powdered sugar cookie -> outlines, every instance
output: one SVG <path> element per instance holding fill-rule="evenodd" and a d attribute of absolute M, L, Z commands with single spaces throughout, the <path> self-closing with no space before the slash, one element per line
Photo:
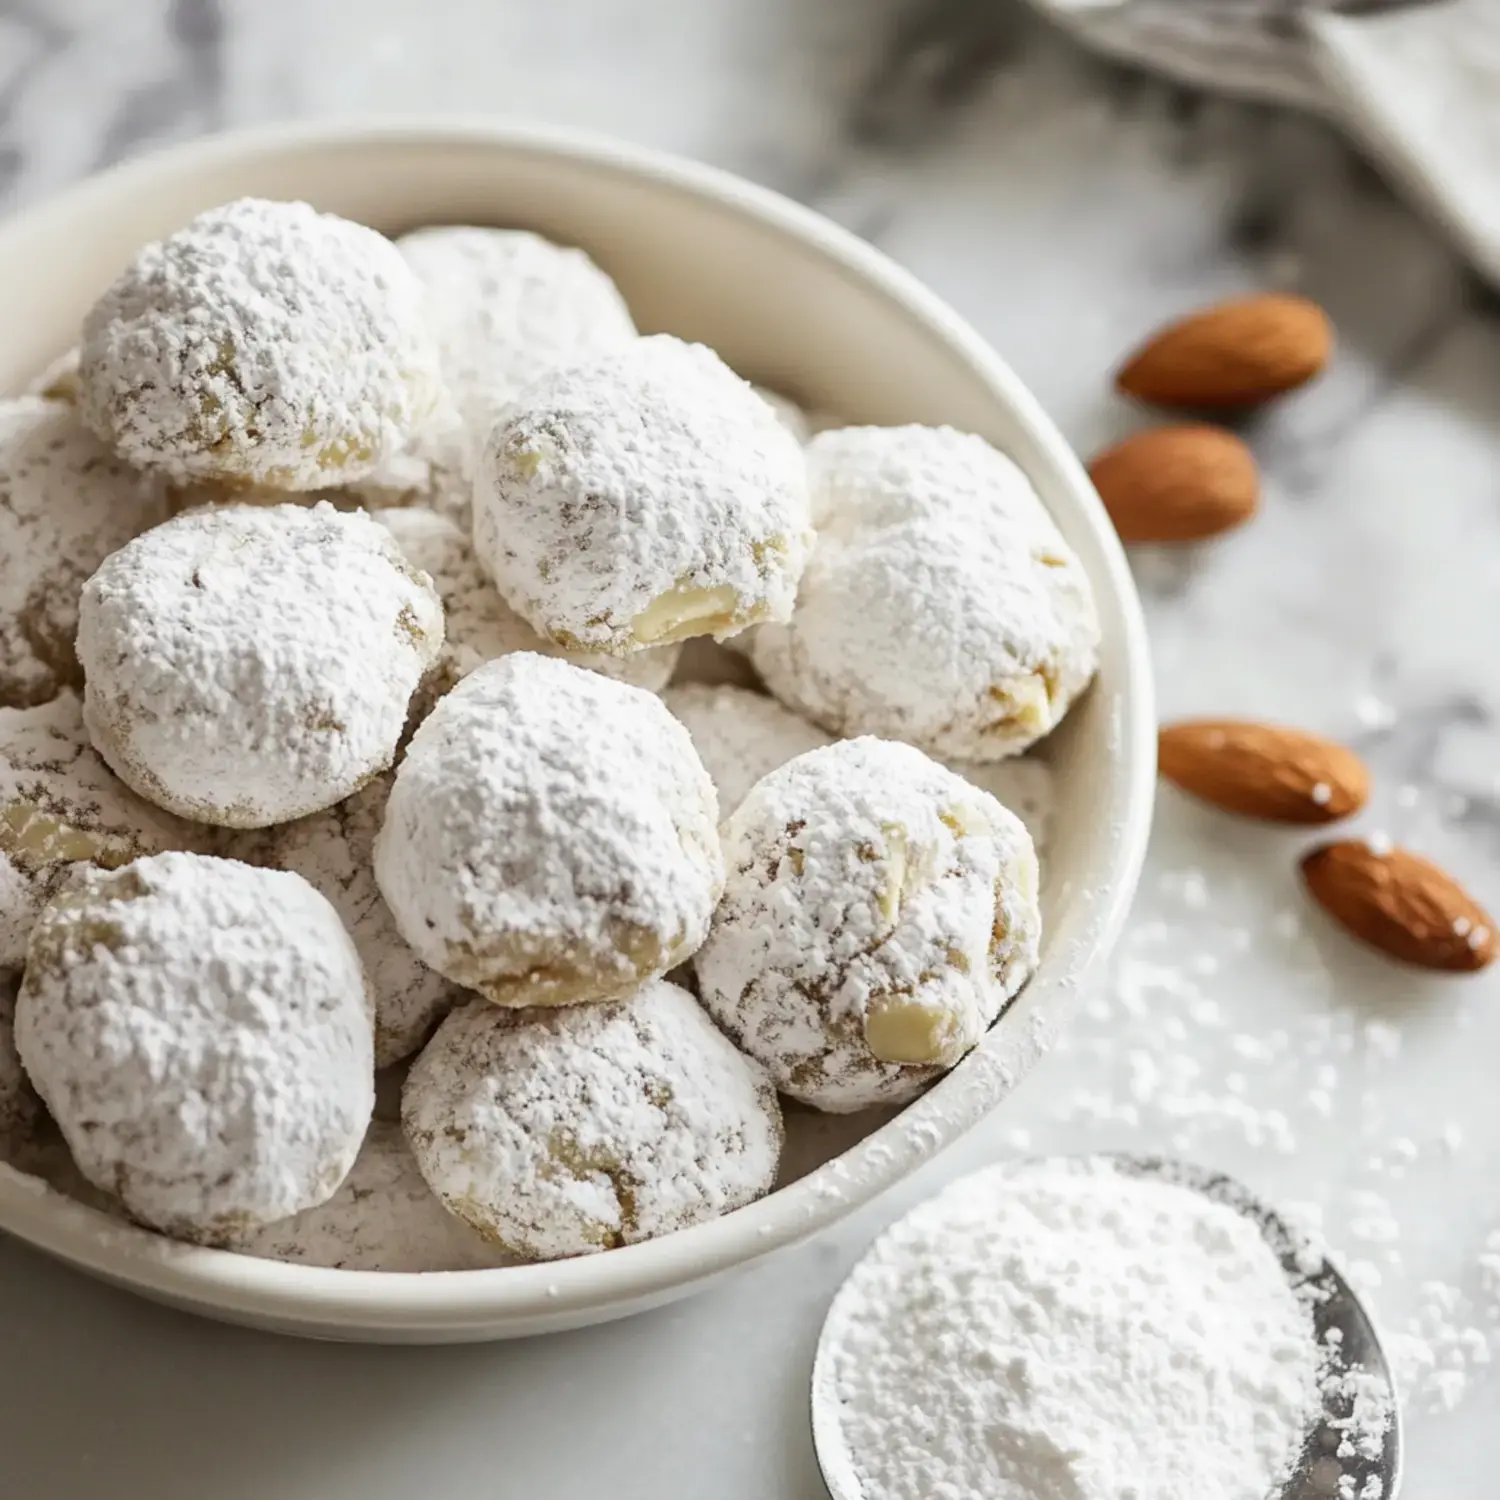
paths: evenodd
<path fill-rule="evenodd" d="M 652 691 L 661 691 L 671 676 L 681 648 L 673 645 L 616 657 L 593 653 L 568 652 L 541 637 L 504 601 L 478 562 L 470 542 L 455 523 L 424 507 L 379 510 L 372 517 L 392 532 L 409 564 L 430 576 L 442 600 L 445 614 L 445 642 L 430 684 L 433 696 L 439 696 L 480 664 L 521 650 L 565 658 L 574 664 Z"/>
<path fill-rule="evenodd" d="M 442 610 L 431 582 L 408 565 L 388 532 L 364 516 L 286 505 L 194 511 L 160 526 L 108 558 L 86 585 L 81 602 L 78 650 L 87 674 L 84 715 L 95 746 L 124 781 L 157 805 L 199 821 L 233 827 L 258 827 L 292 820 L 340 801 L 391 764 L 413 692 L 443 645 Z"/>
<path fill-rule="evenodd" d="M 68 690 L 49 703 L 24 710 L 0 709 L 0 972 L 21 968 L 32 925 L 71 868 L 81 863 L 114 869 L 144 855 L 199 847 L 204 832 L 141 799 L 117 779 L 90 745 L 78 697 Z"/>
<path fill-rule="evenodd" d="M 20 974 L 0 973 L 0 1159 L 10 1161 L 13 1157 L 15 1148 L 29 1138 L 42 1116 L 42 1105 L 25 1072 L 16 1047 L 14 1031 L 15 1006 L 20 983 Z"/>
<path fill-rule="evenodd" d="M 668 708 L 686 727 L 718 791 L 721 818 L 729 816 L 760 778 L 805 752 L 831 743 L 828 734 L 763 694 L 735 685 L 690 682 L 668 688 L 662 697 Z"/>
<path fill-rule="evenodd" d="M 727 636 L 758 620 L 789 617 L 809 546 L 805 468 L 799 446 L 760 397 L 706 348 L 655 335 L 615 354 L 538 378 L 506 412 L 493 431 L 475 477 L 474 549 L 508 601 L 537 631 L 565 647 L 618 654 L 700 635 Z"/>
<path fill-rule="evenodd" d="M 752 647 L 753 663 L 776 696 L 837 734 L 873 734 L 906 740 L 941 757 L 984 763 L 1017 753 L 1053 729 L 1096 670 L 1098 625 L 1088 579 L 1019 467 L 977 437 L 943 428 L 844 428 L 820 433 L 807 449 L 818 548 L 805 574 L 792 620 L 759 628 Z"/>
<path fill-rule="evenodd" d="M 516 653 L 479 667 L 443 698 L 415 733 L 397 773 L 374 855 L 377 880 L 407 942 L 434 968 L 501 1005 L 551 1005 L 617 997 L 689 956 L 701 942 L 723 885 L 715 792 L 687 733 L 654 695 L 539 654 Z"/>
<path fill-rule="evenodd" d="M 741 1048 L 766 1065 L 780 1091 L 817 1108 L 840 1113 L 910 1098 L 975 1044 L 1036 966 L 1040 934 L 1035 853 L 1021 822 L 989 796 L 907 745 L 861 737 L 806 753 L 760 780 L 725 823 L 726 890 L 709 936 L 694 965 L 705 1007 Z"/>
<path fill-rule="evenodd" d="M 439 226 L 417 230 L 398 239 L 397 247 L 426 290 L 430 320 L 439 346 L 444 377 L 456 411 L 458 429 L 436 437 L 436 451 L 447 465 L 469 473 L 473 448 L 484 443 L 501 409 L 537 376 L 554 369 L 605 355 L 634 341 L 637 334 L 627 306 L 612 280 L 581 250 L 562 247 L 528 231 L 468 226 Z"/>
<path fill-rule="evenodd" d="M 211 1243 L 322 1202 L 334 1192 L 354 1161 L 373 1108 L 372 1016 L 357 953 L 332 907 L 298 876 L 190 854 L 171 853 L 138 860 L 119 870 L 82 872 L 54 899 L 33 930 L 16 1016 L 16 1040 L 23 1062 L 88 1181 L 118 1197 L 132 1216 L 175 1237 Z"/>
<path fill-rule="evenodd" d="M 163 487 L 119 463 L 82 424 L 73 406 L 29 397 L 0 401 L 0 706 L 22 707 L 47 701 L 65 686 L 82 687 L 82 673 L 75 651 L 79 594 L 85 580 L 108 554 L 167 517 Z"/>
<path fill-rule="evenodd" d="M 232 1248 L 246 1254 L 314 1266 L 392 1273 L 454 1271 L 502 1266 L 515 1260 L 445 1209 L 422 1176 L 398 1123 L 374 1120 L 370 1126 L 353 1168 L 331 1198 L 290 1218 L 259 1226 L 234 1240 Z"/>
<path fill-rule="evenodd" d="M 373 997 L 375 1020 L 375 1066 L 385 1067 L 419 1049 L 463 992 L 422 962 L 400 934 L 375 880 L 372 852 L 385 810 L 394 773 L 385 773 L 341 803 L 297 821 L 262 830 L 223 832 L 216 852 L 253 865 L 290 871 L 302 877 L 330 902 L 353 939 Z"/>
<path fill-rule="evenodd" d="M 687 992 L 665 981 L 652 981 L 622 1002 L 560 1010 L 508 1012 L 476 1002 L 452 1013 L 413 1067 L 403 1091 L 403 1125 L 423 1175 L 448 1208 L 497 1244 L 528 1259 L 543 1260 L 586 1254 L 655 1237 L 738 1208 L 769 1191 L 774 1181 L 784 1133 L 775 1095 L 763 1072 L 730 1045 Z"/>
<path fill-rule="evenodd" d="M 125 460 L 179 479 L 206 477 L 298 490 L 359 479 L 401 451 L 443 397 L 438 352 L 428 327 L 423 289 L 393 244 L 372 230 L 298 203 L 245 198 L 207 211 L 164 240 L 146 245 L 88 314 L 82 335 L 79 380 L 84 418 Z"/>

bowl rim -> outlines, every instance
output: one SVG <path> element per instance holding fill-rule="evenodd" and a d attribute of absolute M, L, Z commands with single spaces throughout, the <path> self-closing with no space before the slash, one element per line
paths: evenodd
<path fill-rule="evenodd" d="M 811 1237 L 893 1187 L 967 1132 L 992 1109 L 1015 1079 L 991 1032 L 958 1067 L 873 1133 L 790 1185 L 721 1218 L 601 1255 L 541 1264 L 442 1272 L 378 1272 L 318 1267 L 175 1243 L 104 1214 L 0 1163 L 0 1226 L 35 1246 L 115 1283 L 213 1315 L 276 1323 L 289 1331 L 337 1328 L 399 1335 L 495 1333 L 510 1325 L 574 1325 L 656 1302 Z M 1048 1012 L 1069 1000 L 1118 938 L 1139 878 L 1150 826 L 1155 780 L 1155 717 L 1145 624 L 1123 550 L 1080 463 L 1030 391 L 985 340 L 937 295 L 880 251 L 818 213 L 724 170 L 596 134 L 487 116 L 434 114 L 303 121 L 217 134 L 154 152 L 98 174 L 12 216 L 0 228 L 0 239 L 47 232 L 47 220 L 106 210 L 161 176 L 187 179 L 267 156 L 354 146 L 481 146 L 603 168 L 700 199 L 810 247 L 841 274 L 867 284 L 936 336 L 1009 409 L 1093 533 L 1105 586 L 1118 619 L 1120 676 L 1109 711 L 1122 786 L 1107 846 L 1086 901 L 1075 901 L 1051 939 L 1054 974 L 1040 973 L 1009 1006 L 1007 1030 L 1025 1026 L 1038 1053 L 1048 1042 Z"/>

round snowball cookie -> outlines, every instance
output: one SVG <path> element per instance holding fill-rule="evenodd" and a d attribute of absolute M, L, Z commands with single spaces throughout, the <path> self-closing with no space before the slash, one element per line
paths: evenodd
<path fill-rule="evenodd" d="M 973 1047 L 1036 966 L 1040 935 L 1036 854 L 1021 822 L 992 798 L 908 745 L 862 737 L 809 752 L 761 779 L 725 824 L 726 889 L 709 938 L 694 960 L 703 1003 L 735 1043 L 766 1066 L 780 1091 L 815 1108 L 838 1113 L 910 1098 Z"/>
<path fill-rule="evenodd" d="M 412 695 L 443 645 L 442 609 L 431 581 L 408 565 L 388 531 L 361 515 L 283 505 L 191 511 L 142 536 L 105 561 L 82 592 L 78 648 L 87 676 L 84 714 L 94 745 L 123 780 L 157 805 L 198 821 L 232 827 L 261 827 L 301 817 L 342 800 L 391 764 Z"/>
<path fill-rule="evenodd" d="M 25 707 L 47 701 L 65 686 L 82 687 L 83 676 L 75 651 L 79 595 L 86 579 L 107 555 L 168 516 L 163 485 L 132 470 L 112 456 L 82 424 L 74 407 L 55 401 L 26 397 L 0 401 L 0 707 Z"/>
<path fill-rule="evenodd" d="M 792 620 L 757 629 L 751 659 L 774 695 L 838 735 L 872 734 L 906 740 L 939 757 L 987 763 L 1019 752 L 1054 728 L 1096 671 L 1099 629 L 1088 579 L 1020 468 L 981 439 L 946 428 L 843 428 L 820 433 L 807 450 L 818 547 L 806 571 Z"/>
<path fill-rule="evenodd" d="M 0 972 L 22 968 L 29 936 L 36 919 L 72 869 L 82 864 L 115 869 L 145 855 L 200 847 L 206 832 L 138 798 L 111 772 L 89 742 L 78 697 L 66 691 L 49 703 L 25 710 L 0 709 Z"/>
<path fill-rule="evenodd" d="M 419 1049 L 464 992 L 423 963 L 401 935 L 375 881 L 373 851 L 394 776 L 387 772 L 341 803 L 297 821 L 262 830 L 221 832 L 217 853 L 253 865 L 292 872 L 302 877 L 332 905 L 355 943 L 373 998 L 375 1021 L 375 1066 L 383 1069 Z"/>
<path fill-rule="evenodd" d="M 424 291 L 395 246 L 375 231 L 297 203 L 246 198 L 207 211 L 173 234 L 144 248 L 88 314 L 84 324 L 79 375 L 83 411 L 89 426 L 131 464 L 179 478 L 216 478 L 299 491 L 359 479 L 395 455 L 436 409 L 443 393 L 436 344 L 428 329 Z"/>
<path fill-rule="evenodd" d="M 528 231 L 466 226 L 422 228 L 400 238 L 395 245 L 426 290 L 429 314 L 458 426 L 431 439 L 438 459 L 467 473 L 475 446 L 483 444 L 501 409 L 537 376 L 556 368 L 605 355 L 634 341 L 637 334 L 627 306 L 612 280 L 581 250 L 562 247 Z"/>
<path fill-rule="evenodd" d="M 717 789 L 721 816 L 726 817 L 738 807 L 755 783 L 765 775 L 807 751 L 830 744 L 829 735 L 766 695 L 736 685 L 690 682 L 668 688 L 662 697 L 668 708 L 687 727 L 696 748 Z"/>
<path fill-rule="evenodd" d="M 539 654 L 517 653 L 479 667 L 442 699 L 416 732 L 398 770 L 375 851 L 376 878 L 404 937 L 429 965 L 502 1006 L 549 1005 L 617 998 L 685 959 L 700 945 L 724 883 L 714 788 L 683 726 L 649 693 Z"/>
<path fill-rule="evenodd" d="M 476 1002 L 452 1013 L 414 1065 L 403 1090 L 402 1123 L 423 1175 L 447 1208 L 506 1250 L 534 1261 L 579 1256 L 656 1237 L 744 1206 L 773 1187 L 783 1140 L 782 1121 L 773 1089 L 762 1070 L 735 1050 L 684 989 L 657 979 L 618 1004 L 511 1013 Z"/>
<path fill-rule="evenodd" d="M 475 556 L 470 540 L 452 521 L 425 507 L 379 510 L 372 517 L 392 533 L 410 565 L 429 575 L 441 598 L 445 614 L 445 644 L 428 685 L 433 697 L 439 696 L 481 664 L 523 650 L 563 658 L 577 665 L 655 692 L 667 686 L 682 649 L 674 644 L 619 657 L 595 653 L 568 652 L 539 636 L 500 596 Z"/>
<path fill-rule="evenodd" d="M 505 597 L 538 632 L 568 649 L 623 653 L 701 635 L 727 636 L 758 620 L 789 618 L 811 541 L 802 450 L 764 401 L 708 348 L 656 335 L 607 357 L 540 377 L 508 408 L 491 434 L 473 488 L 475 550 Z"/>
<path fill-rule="evenodd" d="M 15 1021 L 20 1057 L 88 1181 L 119 1198 L 131 1216 L 176 1238 L 221 1244 L 253 1225 L 280 1219 L 328 1199 L 353 1164 L 373 1109 L 372 1019 L 357 952 L 332 907 L 298 876 L 190 854 L 164 854 L 112 871 L 90 871 L 75 878 L 44 913 L 33 932 Z"/>

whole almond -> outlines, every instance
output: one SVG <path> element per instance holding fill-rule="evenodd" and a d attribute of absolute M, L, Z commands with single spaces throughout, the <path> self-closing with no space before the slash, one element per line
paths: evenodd
<path fill-rule="evenodd" d="M 1261 294 L 1222 302 L 1161 329 L 1124 363 L 1115 380 L 1120 392 L 1159 405 L 1210 410 L 1238 409 L 1256 404 L 1300 386 L 1325 368 L 1334 343 L 1331 325 L 1323 310 L 1307 299 L 1281 294 Z"/>
<path fill-rule="evenodd" d="M 1304 857 L 1300 868 L 1309 891 L 1326 912 L 1356 938 L 1405 963 L 1442 972 L 1474 972 L 1487 966 L 1495 957 L 1496 941 L 1493 921 L 1451 876 L 1429 861 L 1400 848 L 1377 849 L 1361 840 L 1345 840 L 1321 846 Z"/>
<path fill-rule="evenodd" d="M 1164 727 L 1158 735 L 1159 773 L 1181 789 L 1225 811 L 1267 821 L 1305 825 L 1325 824 L 1348 816 L 1363 807 L 1369 794 L 1369 775 L 1361 760 L 1351 751 L 1327 739 L 1293 728 L 1229 719 L 1183 721 Z"/>
<path fill-rule="evenodd" d="M 1134 434 L 1095 457 L 1088 470 L 1121 540 L 1129 544 L 1191 542 L 1211 537 L 1246 522 L 1256 509 L 1259 485 L 1256 464 L 1246 444 L 1231 432 L 1208 425 L 1183 425 L 1151 429 Z"/>

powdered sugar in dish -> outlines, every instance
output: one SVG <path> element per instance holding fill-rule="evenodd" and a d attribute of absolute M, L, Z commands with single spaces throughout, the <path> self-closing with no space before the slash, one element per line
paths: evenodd
<path fill-rule="evenodd" d="M 146 245 L 89 313 L 83 329 L 79 378 L 85 421 L 128 462 L 175 478 L 218 477 L 298 490 L 359 479 L 396 455 L 434 411 L 443 393 L 437 346 L 429 331 L 423 289 L 395 247 L 375 231 L 297 203 L 246 198 L 207 211 L 164 240 Z"/>
<path fill-rule="evenodd" d="M 663 695 L 667 707 L 686 727 L 718 791 L 721 816 L 728 817 L 760 778 L 805 752 L 831 743 L 825 732 L 766 695 L 733 685 L 690 682 L 669 687 Z"/>
<path fill-rule="evenodd" d="M 68 873 L 78 862 L 114 869 L 144 855 L 201 847 L 204 831 L 140 799 L 113 774 L 88 742 L 79 699 L 68 690 L 47 704 L 24 710 L 0 709 L 0 971 L 21 969 L 32 925 Z"/>
<path fill-rule="evenodd" d="M 942 758 L 984 763 L 1016 754 L 1053 729 L 1095 673 L 1099 628 L 1087 576 L 1020 468 L 978 437 L 945 428 L 846 428 L 819 433 L 807 448 L 812 514 L 819 542 L 805 573 L 791 621 L 760 626 L 751 647 L 754 664 L 775 696 L 836 734 L 875 734 L 909 741 Z"/>
<path fill-rule="evenodd" d="M 737 1044 L 768 1067 L 780 1091 L 814 1107 L 839 1113 L 909 1098 L 971 1049 L 1036 966 L 1041 932 L 1035 851 L 1021 822 L 992 798 L 908 745 L 863 737 L 806 753 L 760 780 L 724 824 L 725 891 L 708 940 L 694 961 L 704 1005 Z"/>
<path fill-rule="evenodd" d="M 426 290 L 429 319 L 439 347 L 443 373 L 460 426 L 446 445 L 438 438 L 436 452 L 444 464 L 468 473 L 474 446 L 482 446 L 501 409 L 533 379 L 550 370 L 605 355 L 632 342 L 637 334 L 628 309 L 613 281 L 582 250 L 562 247 L 528 231 L 468 226 L 443 226 L 420 229 L 401 237 L 395 245 Z"/>
<path fill-rule="evenodd" d="M 820 1458 L 847 1500 L 1122 1500 L 1269 1500 L 1289 1474 L 1321 1409 L 1322 1363 L 1309 1307 L 1289 1283 L 1279 1258 L 1250 1218 L 1187 1187 L 1117 1172 L 1107 1163 L 1065 1159 L 994 1168 L 960 1180 L 889 1230 L 858 1265 L 833 1303 L 820 1352 L 814 1395 Z"/>
<path fill-rule="evenodd" d="M 503 1266 L 515 1261 L 444 1208 L 422 1177 L 398 1122 L 372 1121 L 354 1165 L 333 1197 L 288 1219 L 257 1227 L 234 1240 L 232 1248 L 249 1255 L 314 1266 L 390 1273 L 455 1271 Z"/>
<path fill-rule="evenodd" d="M 431 966 L 503 1005 L 553 1004 L 617 997 L 690 955 L 703 939 L 723 883 L 715 791 L 686 731 L 654 695 L 546 656 L 518 652 L 479 667 L 442 699 L 414 735 L 399 769 L 375 852 L 376 877 L 405 938 Z"/>
<path fill-rule="evenodd" d="M 439 696 L 481 664 L 518 651 L 530 651 L 563 658 L 577 665 L 654 692 L 662 689 L 673 673 L 681 647 L 668 645 L 620 657 L 594 653 L 569 652 L 538 635 L 500 596 L 478 562 L 469 539 L 454 522 L 428 508 L 412 507 L 376 511 L 372 517 L 392 533 L 410 565 L 429 576 L 441 597 L 445 615 L 445 646 L 427 686 L 433 697 Z"/>
<path fill-rule="evenodd" d="M 74 877 L 33 929 L 16 1018 L 16 1040 L 23 1062 L 87 1179 L 120 1199 L 133 1216 L 177 1238 L 217 1243 L 252 1224 L 280 1219 L 329 1198 L 352 1165 L 373 1110 L 372 1014 L 358 955 L 332 907 L 298 876 L 190 854 L 169 853 L 140 860 L 117 871 L 86 870 Z"/>
<path fill-rule="evenodd" d="M 1018 816 L 1031 836 L 1039 857 L 1045 857 L 1050 842 L 1056 797 L 1053 768 L 1047 761 L 1031 756 L 980 764 L 955 760 L 945 761 L 949 768 L 992 795 L 1004 806 Z"/>
<path fill-rule="evenodd" d="M 768 1191 L 775 1180 L 783 1127 L 774 1092 L 762 1071 L 734 1050 L 687 992 L 665 981 L 652 981 L 622 1002 L 542 1011 L 506 1011 L 477 1002 L 451 1014 L 413 1067 L 403 1093 L 403 1123 L 420 1168 L 448 1207 L 503 1247 L 537 1261 L 586 1254 L 658 1236 L 739 1207 Z"/>
<path fill-rule="evenodd" d="M 463 994 L 456 986 L 422 962 L 402 937 L 375 881 L 373 853 L 394 774 L 385 773 L 341 803 L 302 819 L 263 830 L 222 832 L 215 852 L 254 865 L 290 871 L 300 876 L 331 903 L 354 941 L 375 1003 L 375 1066 L 386 1067 L 418 1049 Z"/>
<path fill-rule="evenodd" d="M 504 596 L 539 632 L 569 648 L 622 653 L 700 635 L 727 636 L 758 620 L 789 617 L 811 541 L 803 451 L 764 401 L 708 348 L 661 335 L 637 340 L 623 351 L 538 378 L 506 411 L 490 437 L 475 477 L 474 548 Z"/>
<path fill-rule="evenodd" d="M 84 427 L 72 405 L 33 398 L 0 400 L 0 706 L 23 707 L 44 702 L 65 686 L 80 688 L 84 679 L 75 652 L 79 595 L 86 579 L 107 555 L 168 516 L 165 494 L 160 482 L 135 472 L 119 461 Z"/>
<path fill-rule="evenodd" d="M 407 565 L 390 533 L 367 518 L 320 506 L 233 507 L 183 514 L 109 557 L 85 587 L 80 608 L 79 655 L 86 670 L 85 717 L 94 745 L 123 780 L 156 804 L 201 822 L 255 828 L 291 820 L 340 801 L 391 764 L 414 690 L 443 645 L 442 608 L 430 581 Z"/>

